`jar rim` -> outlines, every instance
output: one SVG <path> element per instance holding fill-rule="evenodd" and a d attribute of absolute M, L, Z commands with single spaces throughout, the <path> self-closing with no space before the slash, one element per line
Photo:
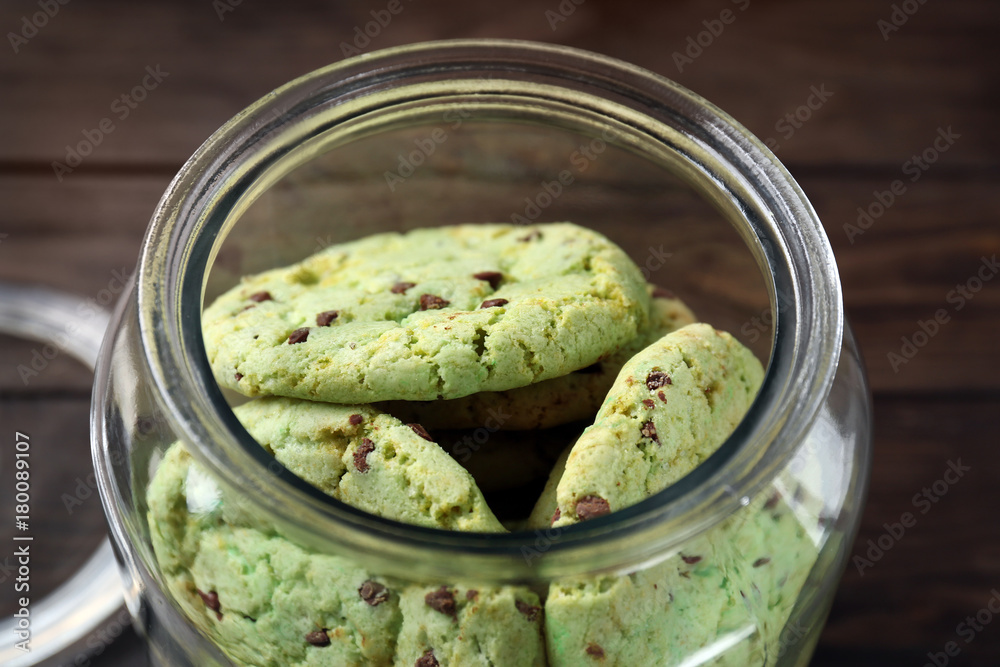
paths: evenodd
<path fill-rule="evenodd" d="M 418 567 L 427 575 L 520 581 L 601 571 L 630 571 L 670 556 L 684 542 L 750 502 L 788 460 L 817 415 L 830 390 L 839 360 L 844 324 L 839 276 L 828 238 L 805 194 L 775 156 L 739 123 L 707 101 L 664 77 L 612 58 L 572 48 L 511 40 L 449 40 L 408 45 L 358 56 L 306 74 L 257 101 L 213 134 L 182 167 L 156 208 L 142 248 L 136 286 L 139 339 L 156 393 L 175 432 L 223 483 L 237 489 L 267 489 L 267 493 L 246 493 L 247 502 L 281 522 L 284 533 L 305 546 L 363 557 L 382 569 L 414 573 L 413 553 L 425 554 Z M 699 467 L 670 487 L 635 505 L 566 529 L 489 535 L 428 529 L 377 517 L 328 497 L 286 470 L 253 441 L 229 408 L 211 374 L 201 337 L 200 318 L 207 272 L 225 235 L 252 200 L 291 168 L 293 150 L 359 114 L 448 91 L 571 101 L 580 108 L 631 126 L 676 158 L 688 180 L 724 212 L 743 237 L 765 275 L 774 319 L 771 360 L 757 399 L 731 437 Z M 538 551 L 539 532 L 548 543 Z"/>

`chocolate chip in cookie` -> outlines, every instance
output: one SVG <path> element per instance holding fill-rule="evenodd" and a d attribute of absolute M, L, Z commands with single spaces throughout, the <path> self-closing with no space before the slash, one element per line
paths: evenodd
<path fill-rule="evenodd" d="M 437 295 L 429 294 L 424 294 L 420 296 L 420 310 L 422 311 L 442 309 L 449 305 L 450 302 Z"/>
<path fill-rule="evenodd" d="M 577 517 L 581 520 L 586 520 L 602 516 L 611 513 L 610 506 L 607 500 L 599 496 L 592 495 L 579 499 L 576 504 L 576 511 Z"/>

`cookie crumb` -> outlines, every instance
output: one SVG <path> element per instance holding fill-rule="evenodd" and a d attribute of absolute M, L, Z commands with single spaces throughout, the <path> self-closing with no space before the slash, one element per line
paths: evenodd
<path fill-rule="evenodd" d="M 329 326 L 333 321 L 337 319 L 339 315 L 339 311 L 335 310 L 320 312 L 316 318 L 317 325 L 321 327 Z"/>
<path fill-rule="evenodd" d="M 370 467 L 367 461 L 367 456 L 375 449 L 374 442 L 367 438 L 363 438 L 360 444 L 354 452 L 353 457 L 355 467 L 360 473 L 364 473 L 368 471 Z"/>
<path fill-rule="evenodd" d="M 595 643 L 591 642 L 586 647 L 585 651 L 588 655 L 599 659 L 603 659 L 605 657 L 605 653 L 602 647 Z"/>
<path fill-rule="evenodd" d="M 309 328 L 299 328 L 292 332 L 289 336 L 287 341 L 289 345 L 305 342 L 308 338 L 310 330 Z"/>
<path fill-rule="evenodd" d="M 221 621 L 223 617 L 221 610 L 221 604 L 218 595 L 215 591 L 212 591 L 205 593 L 199 589 L 196 589 L 197 593 L 201 598 L 207 608 L 216 613 L 217 619 Z"/>
<path fill-rule="evenodd" d="M 652 371 L 647 376 L 646 381 L 646 385 L 649 390 L 657 389 L 666 385 L 671 385 L 672 381 L 669 375 L 661 371 Z"/>
<path fill-rule="evenodd" d="M 587 520 L 605 515 L 611 512 L 609 504 L 607 500 L 599 496 L 591 495 L 578 500 L 576 504 L 576 509 L 577 517 L 582 520 Z"/>
<path fill-rule="evenodd" d="M 440 667 L 439 663 L 435 657 L 432 649 L 427 649 L 421 657 L 418 658 L 415 664 L 415 667 Z"/>
<path fill-rule="evenodd" d="M 642 426 L 640 430 L 641 435 L 652 440 L 658 444 L 660 443 L 658 436 L 655 425 L 652 421 L 646 421 Z"/>
<path fill-rule="evenodd" d="M 509 303 L 507 299 L 500 298 L 496 299 L 492 299 L 482 302 L 480 309 L 483 309 L 503 306 Z"/>
<path fill-rule="evenodd" d="M 237 372 L 235 374 L 235 379 L 237 382 L 241 380 L 245 376 L 241 373 Z"/>
<path fill-rule="evenodd" d="M 503 279 L 503 274 L 495 271 L 486 271 L 473 274 L 474 278 L 488 282 L 493 290 L 496 290 Z"/>
<path fill-rule="evenodd" d="M 375 607 L 389 599 L 389 590 L 383 585 L 371 580 L 367 580 L 359 587 L 358 591 L 360 598 L 370 606 Z"/>
<path fill-rule="evenodd" d="M 441 586 L 438 590 L 425 594 L 425 604 L 436 611 L 443 614 L 455 617 L 456 613 L 456 604 L 454 594 L 445 586 Z"/>
<path fill-rule="evenodd" d="M 311 645 L 319 647 L 325 647 L 330 645 L 330 639 L 328 634 L 328 630 L 326 628 L 305 634 L 305 640 Z"/>
<path fill-rule="evenodd" d="M 415 286 L 415 283 L 409 282 L 397 282 L 390 288 L 390 292 L 397 294 L 405 294 L 407 290 Z"/>
<path fill-rule="evenodd" d="M 428 432 L 421 424 L 417 423 L 410 423 L 406 424 L 413 432 L 422 438 L 430 442 L 435 442 Z"/>
<path fill-rule="evenodd" d="M 469 589 L 466 593 L 466 599 L 468 600 L 472 600 L 478 597 L 478 591 L 474 589 Z"/>
<path fill-rule="evenodd" d="M 361 424 L 363 420 L 362 414 L 351 414 L 348 420 L 350 425 L 356 426 Z"/>
<path fill-rule="evenodd" d="M 667 399 L 664 392 L 663 391 L 659 391 L 657 395 L 662 402 L 666 403 Z"/>
<path fill-rule="evenodd" d="M 424 294 L 420 296 L 420 311 L 442 309 L 449 305 L 450 301 L 446 300 L 439 296 L 430 294 Z"/>
<path fill-rule="evenodd" d="M 643 399 L 643 403 L 648 409 L 652 409 L 656 406 L 654 400 L 650 399 Z"/>
<path fill-rule="evenodd" d="M 267 291 L 261 291 L 250 295 L 248 298 L 253 301 L 259 303 L 261 302 L 273 300 L 272 295 Z"/>
<path fill-rule="evenodd" d="M 529 604 L 520 600 L 516 600 L 515 603 L 517 610 L 525 616 L 529 622 L 534 622 L 538 617 L 541 611 L 540 607 Z"/>

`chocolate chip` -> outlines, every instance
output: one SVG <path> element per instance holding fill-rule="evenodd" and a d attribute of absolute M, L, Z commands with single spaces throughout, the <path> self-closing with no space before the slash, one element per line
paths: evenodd
<path fill-rule="evenodd" d="M 692 565 L 697 563 L 702 560 L 702 556 L 687 556 L 681 555 L 682 560 L 687 564 Z"/>
<path fill-rule="evenodd" d="M 595 374 L 603 372 L 603 366 L 601 362 L 597 362 L 589 366 L 579 369 L 575 372 L 579 373 L 588 374 Z"/>
<path fill-rule="evenodd" d="M 666 385 L 672 384 L 671 378 L 665 373 L 661 371 L 654 371 L 649 373 L 646 379 L 646 385 L 649 390 L 657 389 Z"/>
<path fill-rule="evenodd" d="M 469 589 L 466 594 L 466 598 L 467 600 L 471 600 L 475 599 L 478 595 L 478 591 L 474 589 Z"/>
<path fill-rule="evenodd" d="M 535 239 L 540 239 L 542 235 L 540 231 L 536 230 L 533 230 L 525 236 L 517 239 L 518 241 L 523 242 L 527 242 L 531 241 Z"/>
<path fill-rule="evenodd" d="M 339 311 L 335 310 L 320 312 L 316 318 L 317 325 L 321 327 L 329 326 L 339 315 Z"/>
<path fill-rule="evenodd" d="M 541 608 L 537 606 L 534 606 L 520 600 L 516 600 L 515 603 L 516 609 L 527 618 L 529 622 L 533 622 L 538 618 Z"/>
<path fill-rule="evenodd" d="M 244 375 L 238 372 L 235 373 L 235 378 L 237 382 L 241 380 L 244 376 Z"/>
<path fill-rule="evenodd" d="M 273 300 L 272 295 L 267 291 L 261 291 L 250 295 L 248 298 L 253 301 L 260 303 L 266 301 Z"/>
<path fill-rule="evenodd" d="M 659 440 L 656 428 L 652 421 L 647 421 L 641 426 L 640 432 L 642 436 L 650 439 L 659 444 Z"/>
<path fill-rule="evenodd" d="M 322 629 L 306 634 L 304 639 L 311 645 L 319 647 L 325 647 L 331 644 L 327 629 Z"/>
<path fill-rule="evenodd" d="M 650 399 L 643 399 L 643 403 L 648 409 L 652 409 L 656 406 L 654 400 Z"/>
<path fill-rule="evenodd" d="M 484 309 L 494 307 L 499 307 L 508 304 L 508 299 L 498 298 L 484 301 L 479 308 Z"/>
<path fill-rule="evenodd" d="M 779 492 L 775 492 L 764 504 L 764 508 L 769 510 L 775 508 L 778 504 L 781 498 L 781 494 Z"/>
<path fill-rule="evenodd" d="M 553 524 L 561 518 L 561 509 L 557 506 L 551 520 L 550 525 Z"/>
<path fill-rule="evenodd" d="M 362 424 L 363 419 L 362 415 L 358 414 L 351 414 L 348 421 L 350 425 L 355 426 Z"/>
<path fill-rule="evenodd" d="M 479 280 L 487 281 L 493 290 L 496 290 L 498 286 L 503 280 L 503 273 L 492 271 L 485 271 L 473 274 L 473 277 Z"/>
<path fill-rule="evenodd" d="M 667 399 L 663 391 L 659 391 L 657 394 L 661 401 L 665 403 L 667 402 Z"/>
<path fill-rule="evenodd" d="M 372 580 L 369 580 L 364 582 L 358 590 L 361 599 L 369 605 L 375 607 L 389 599 L 389 590 L 384 586 Z"/>
<path fill-rule="evenodd" d="M 415 667 L 440 667 L 439 663 L 435 657 L 432 649 L 428 649 L 421 657 L 419 657 L 415 663 Z"/>
<path fill-rule="evenodd" d="M 438 590 L 425 594 L 425 601 L 426 605 L 440 613 L 454 617 L 456 613 L 456 604 L 454 594 L 445 586 L 441 586 Z"/>
<path fill-rule="evenodd" d="M 430 442 L 435 442 L 431 436 L 421 424 L 417 423 L 410 423 L 406 424 L 415 433 L 422 438 Z"/>
<path fill-rule="evenodd" d="M 215 591 L 212 591 L 205 593 L 200 590 L 196 589 L 198 594 L 201 598 L 208 609 L 215 612 L 218 620 L 222 620 L 223 616 L 221 612 L 221 604 L 218 595 Z"/>
<path fill-rule="evenodd" d="M 595 643 L 589 643 L 585 650 L 587 654 L 591 656 L 599 659 L 603 659 L 605 657 L 605 653 L 602 647 Z"/>
<path fill-rule="evenodd" d="M 397 282 L 390 288 L 390 292 L 397 294 L 405 294 L 407 290 L 415 286 L 415 283 L 407 282 Z"/>
<path fill-rule="evenodd" d="M 753 567 L 756 568 L 760 567 L 769 563 L 771 559 L 767 557 L 763 557 L 758 559 L 753 563 Z"/>
<path fill-rule="evenodd" d="M 294 331 L 289 335 L 288 340 L 288 344 L 295 344 L 304 342 L 307 340 L 309 333 L 309 328 L 299 328 Z"/>
<path fill-rule="evenodd" d="M 602 516 L 610 513 L 610 507 L 607 500 L 599 496 L 591 495 L 578 500 L 576 504 L 576 512 L 578 519 L 585 520 Z"/>
<path fill-rule="evenodd" d="M 354 464 L 359 473 L 366 473 L 369 469 L 369 465 L 367 461 L 367 457 L 375 448 L 373 441 L 367 438 L 363 438 L 360 445 L 356 449 L 353 455 Z"/>
<path fill-rule="evenodd" d="M 437 295 L 427 294 L 420 295 L 420 311 L 441 309 L 449 305 L 450 302 Z"/>
<path fill-rule="evenodd" d="M 655 298 L 669 299 L 673 299 L 677 298 L 675 293 L 665 288 L 657 286 L 654 286 L 654 289 L 651 295 Z"/>

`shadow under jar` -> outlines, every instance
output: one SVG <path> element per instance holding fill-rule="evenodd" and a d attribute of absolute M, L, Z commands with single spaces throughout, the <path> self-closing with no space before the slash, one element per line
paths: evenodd
<path fill-rule="evenodd" d="M 395 664 L 430 664 L 394 645 L 408 599 L 446 587 L 459 605 L 515 601 L 531 630 L 511 629 L 500 613 L 492 626 L 468 629 L 483 643 L 544 642 L 538 665 L 805 665 L 814 649 L 855 533 L 867 484 L 871 433 L 870 399 L 859 353 L 844 317 L 839 278 L 828 240 L 804 193 L 770 152 L 727 114 L 672 82 L 620 61 L 576 50 L 523 42 L 475 40 L 421 44 L 369 54 L 308 74 L 258 101 L 214 134 L 185 165 L 162 198 L 147 233 L 134 283 L 115 313 L 97 370 L 92 425 L 93 450 L 104 505 L 118 551 L 130 610 L 156 665 L 331 664 L 324 643 L 353 628 L 359 665 Z M 327 246 L 380 232 L 459 223 L 566 221 L 602 232 L 632 256 L 648 280 L 676 291 L 702 320 L 731 332 L 768 363 L 758 398 L 736 430 L 711 457 L 675 484 L 634 506 L 567 528 L 485 535 L 427 529 L 373 516 L 323 495 L 269 456 L 239 424 L 208 366 L 200 325 L 203 305 L 250 273 L 294 262 Z M 207 591 L 161 567 L 151 531 L 149 486 L 166 453 L 178 441 L 190 462 L 177 515 L 226 531 L 218 546 L 245 597 L 259 596 L 258 610 L 228 608 L 224 591 Z M 330 608 L 311 616 L 287 600 L 305 591 L 277 583 L 297 576 L 308 589 L 329 589 Z M 367 607 L 384 615 L 379 622 L 357 616 Z"/>

